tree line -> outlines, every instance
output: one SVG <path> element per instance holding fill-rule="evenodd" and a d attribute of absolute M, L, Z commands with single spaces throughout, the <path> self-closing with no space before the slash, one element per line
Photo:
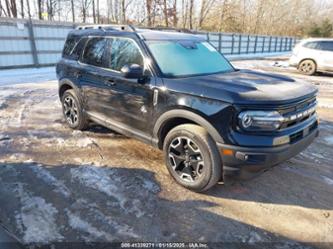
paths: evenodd
<path fill-rule="evenodd" d="M 0 0 L 0 17 L 26 18 L 30 17 L 42 20 L 108 24 L 106 23 L 125 24 L 135 24 L 140 26 L 177 28 L 182 29 L 215 31 L 222 32 L 235 32 L 271 35 L 310 36 L 333 36 L 333 1 L 329 0 Z"/>

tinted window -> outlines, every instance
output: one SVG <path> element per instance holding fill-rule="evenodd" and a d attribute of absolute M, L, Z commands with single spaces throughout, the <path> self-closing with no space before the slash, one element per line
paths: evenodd
<path fill-rule="evenodd" d="M 62 54 L 64 58 L 72 59 L 74 58 L 73 53 L 73 51 L 75 48 L 80 39 L 80 37 L 74 36 L 69 36 L 66 40 L 63 51 L 63 54 Z"/>
<path fill-rule="evenodd" d="M 303 47 L 312 49 L 316 49 L 317 43 L 318 42 L 307 42 L 309 43 L 305 43 L 303 46 Z"/>
<path fill-rule="evenodd" d="M 138 47 L 133 40 L 128 39 L 116 38 L 112 38 L 114 39 L 110 39 L 109 44 L 111 48 L 110 50 L 110 54 L 108 63 L 108 67 L 114 70 L 119 71 L 120 71 L 123 66 L 126 65 L 137 64 L 143 66 L 143 58 Z"/>
<path fill-rule="evenodd" d="M 329 41 L 322 41 L 318 43 L 318 49 L 326 51 L 333 51 L 333 42 Z"/>
<path fill-rule="evenodd" d="M 87 43 L 83 56 L 83 62 L 89 64 L 96 66 L 104 67 L 106 66 L 105 61 L 105 55 L 106 39 L 104 38 L 91 38 Z"/>

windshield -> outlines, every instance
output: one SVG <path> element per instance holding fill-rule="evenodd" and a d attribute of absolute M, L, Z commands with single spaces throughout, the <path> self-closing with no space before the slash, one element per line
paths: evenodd
<path fill-rule="evenodd" d="M 175 77 L 197 75 L 210 74 L 224 72 L 234 71 L 234 70 L 230 63 L 211 45 L 207 42 L 181 41 L 149 41 L 148 45 L 153 55 L 163 74 L 167 77 Z"/>

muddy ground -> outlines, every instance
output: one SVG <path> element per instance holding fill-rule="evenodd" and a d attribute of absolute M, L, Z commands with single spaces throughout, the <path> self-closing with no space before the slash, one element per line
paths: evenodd
<path fill-rule="evenodd" d="M 333 78 L 330 74 L 310 77 L 298 74 L 295 70 L 286 67 L 282 61 L 273 66 L 274 60 L 232 62 L 238 67 L 281 73 L 310 82 L 319 87 L 319 99 L 320 135 L 310 147 L 295 157 L 271 169 L 253 180 L 226 186 L 220 184 L 204 194 L 193 193 L 177 185 L 170 177 L 164 165 L 161 152 L 138 141 L 125 137 L 114 132 L 94 125 L 87 132 L 71 131 L 65 124 L 62 116 L 53 69 L 29 70 L 16 70 L 0 72 L 0 158 L 0 223 L 18 240 L 25 243 L 38 242 L 46 243 L 64 242 L 157 241 L 245 242 L 268 248 L 272 246 L 264 242 L 281 242 L 278 248 L 305 248 L 315 246 L 328 248 L 333 245 L 322 242 L 333 242 Z"/>

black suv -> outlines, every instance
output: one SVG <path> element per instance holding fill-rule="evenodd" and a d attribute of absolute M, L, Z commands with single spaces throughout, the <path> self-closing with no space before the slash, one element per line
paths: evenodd
<path fill-rule="evenodd" d="M 61 60 L 57 65 L 56 70 L 59 81 L 59 94 L 62 104 L 64 116 L 70 128 L 84 130 L 90 120 L 127 136 L 134 137 L 163 150 L 168 171 L 178 183 L 194 191 L 204 191 L 215 185 L 219 180 L 238 179 L 248 178 L 295 155 L 307 147 L 318 134 L 318 123 L 315 109 L 317 89 L 311 85 L 299 82 L 279 75 L 236 69 L 208 42 L 200 36 L 176 32 L 167 32 L 122 26 L 84 26 L 72 31 L 68 35 Z"/>

